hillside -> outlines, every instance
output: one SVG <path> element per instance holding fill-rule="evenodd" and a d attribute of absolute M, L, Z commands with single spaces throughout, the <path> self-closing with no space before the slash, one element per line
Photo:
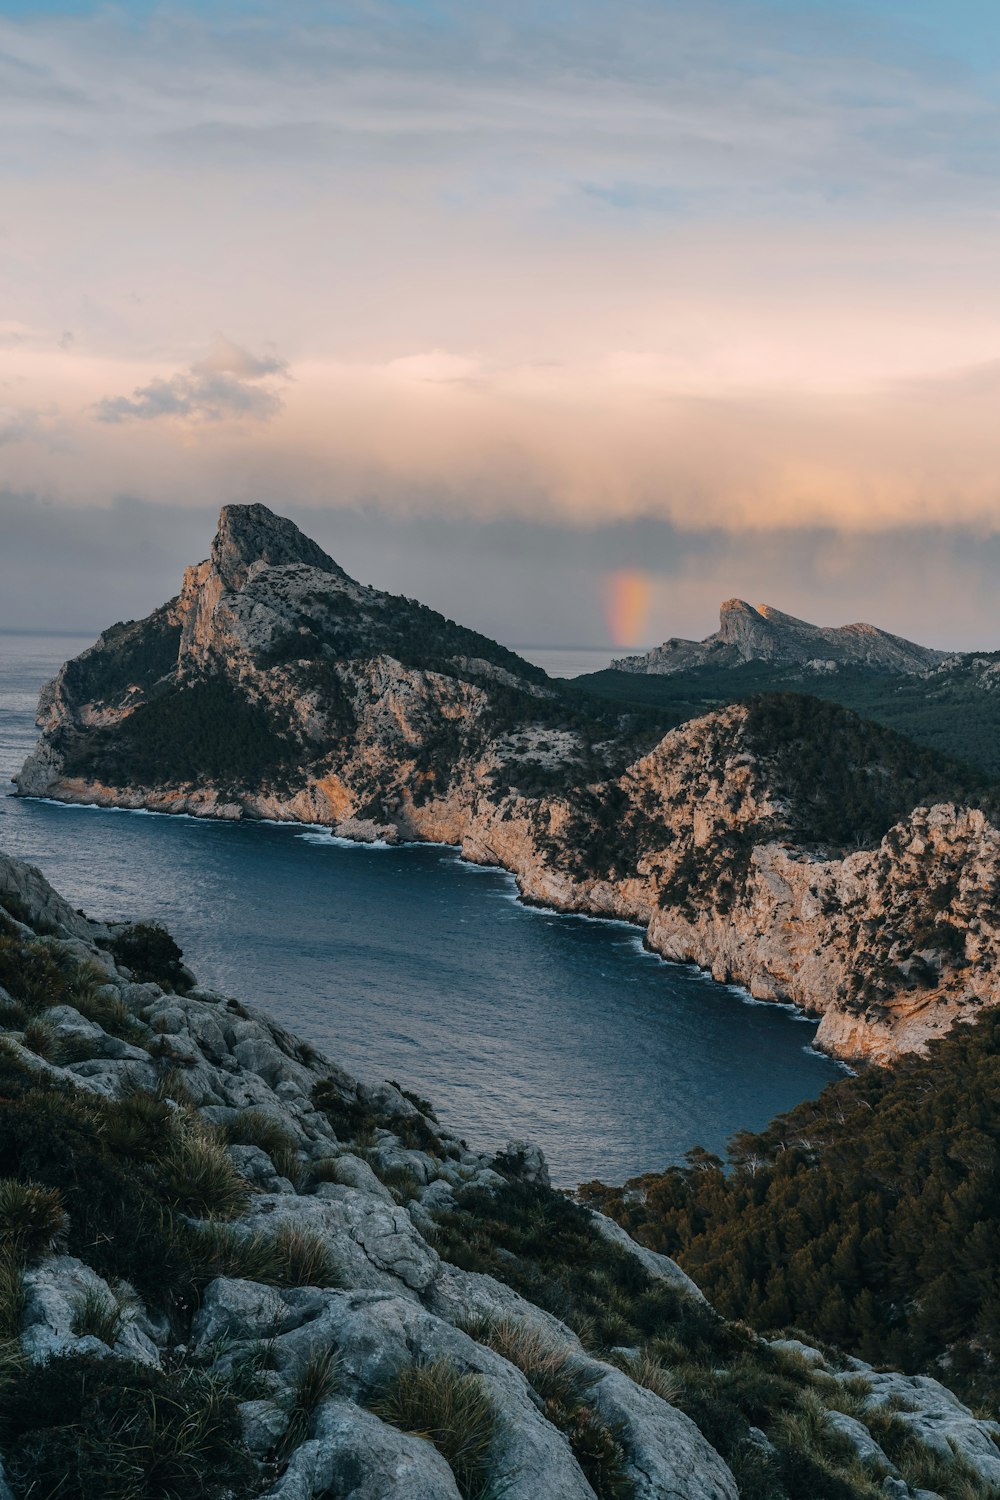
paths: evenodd
<path fill-rule="evenodd" d="M 719 1316 L 671 1260 L 635 1245 L 617 1225 L 551 1189 L 538 1148 L 514 1141 L 496 1157 L 482 1157 L 437 1122 L 431 1105 L 392 1082 L 360 1082 L 240 1001 L 199 987 L 166 932 L 151 926 L 105 926 L 74 911 L 30 867 L 0 855 L 0 1490 L 18 1500 L 251 1500 L 801 1500 L 993 1500 L 1000 1491 L 1000 1426 L 974 1415 L 941 1383 L 888 1372 L 793 1340 L 766 1340 Z"/>
<path fill-rule="evenodd" d="M 573 679 L 565 688 L 585 699 L 599 698 L 623 711 L 638 711 L 663 717 L 664 727 L 674 726 L 700 714 L 735 703 L 761 692 L 802 693 L 839 704 L 907 737 L 919 746 L 953 757 L 994 780 L 1000 777 L 1000 653 L 972 653 L 949 657 L 924 673 L 894 674 L 854 666 L 818 671 L 795 664 L 754 661 L 726 667 L 700 666 L 660 675 L 610 669 Z"/>
<path fill-rule="evenodd" d="M 614 1216 L 645 1245 L 678 1258 L 724 1313 L 763 1329 L 793 1325 L 870 1360 L 897 1363 L 905 1370 L 942 1374 L 968 1400 L 1000 1406 L 1000 1271 L 995 1250 L 1000 1236 L 1000 1018 L 994 1014 L 931 1045 L 927 1057 L 902 1059 L 890 1070 L 870 1070 L 830 1085 L 818 1099 L 799 1106 L 758 1134 L 741 1134 L 731 1144 L 728 1163 L 696 1152 L 687 1166 L 633 1180 L 620 1189 L 591 1184 L 583 1197 Z"/>
<path fill-rule="evenodd" d="M 822 1017 L 819 1043 L 842 1056 L 887 1060 L 944 1032 L 953 1021 L 1000 1001 L 1000 928 L 994 795 L 983 777 L 829 703 L 797 695 L 760 695 L 664 730 L 663 713 L 623 708 L 550 682 L 516 655 L 422 607 L 357 584 L 290 523 L 257 506 L 225 508 L 209 560 L 186 571 L 179 596 L 144 620 L 114 627 L 43 690 L 39 708 L 40 742 L 17 778 L 20 794 L 230 818 L 275 818 L 327 824 L 351 838 L 424 839 L 460 845 L 467 858 L 513 870 L 526 900 L 640 923 L 653 950 L 745 985 L 759 998 L 793 1002 Z M 637 683 L 682 681 L 634 676 Z"/>

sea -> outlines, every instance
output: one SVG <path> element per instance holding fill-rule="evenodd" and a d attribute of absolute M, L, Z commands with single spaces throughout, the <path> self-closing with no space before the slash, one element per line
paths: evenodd
<path fill-rule="evenodd" d="M 467 864 L 452 847 L 352 845 L 319 828 L 247 821 L 234 823 L 16 799 L 10 779 L 36 740 L 34 716 L 40 686 L 91 641 L 91 636 L 0 634 L 0 850 L 31 861 L 74 906 L 101 918 L 158 920 L 172 931 L 201 982 L 266 1010 L 361 1079 L 392 1079 L 433 1101 L 440 1118 L 478 1150 L 499 1148 L 510 1138 L 530 1138 L 542 1147 L 560 1186 L 596 1179 L 614 1183 L 679 1162 L 697 1145 L 721 1153 L 734 1130 L 756 1129 L 843 1074 L 841 1066 L 813 1049 L 815 1025 L 789 1008 L 754 1001 L 737 987 L 717 984 L 693 967 L 667 963 L 644 949 L 641 931 L 627 924 L 562 915 L 522 905 L 509 874 Z M 556 676 L 606 666 L 608 653 L 545 647 L 520 649 Z"/>

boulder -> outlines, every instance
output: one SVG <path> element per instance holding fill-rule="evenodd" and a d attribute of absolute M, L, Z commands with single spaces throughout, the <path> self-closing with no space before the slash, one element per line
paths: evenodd
<path fill-rule="evenodd" d="M 622 1431 L 628 1460 L 627 1464 L 634 1500 L 739 1500 L 739 1491 L 731 1471 L 689 1418 L 648 1389 L 638 1385 L 621 1372 L 607 1366 L 607 1371 L 592 1389 L 588 1400 L 607 1422 Z"/>
<path fill-rule="evenodd" d="M 313 1425 L 315 1436 L 298 1448 L 284 1476 L 267 1493 L 266 1500 L 309 1500 L 322 1495 L 336 1495 L 337 1500 L 462 1500 L 454 1478 L 446 1461 L 426 1439 L 396 1430 L 353 1402 L 326 1403 L 318 1412 Z"/>

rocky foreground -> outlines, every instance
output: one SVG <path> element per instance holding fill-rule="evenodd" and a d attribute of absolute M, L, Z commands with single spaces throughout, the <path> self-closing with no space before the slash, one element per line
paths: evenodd
<path fill-rule="evenodd" d="M 721 980 L 743 984 L 758 998 L 794 1003 L 821 1017 L 817 1044 L 838 1056 L 887 1062 L 1000 999 L 1000 833 L 956 768 L 833 705 L 791 696 L 754 700 L 691 720 L 661 737 L 616 710 L 602 720 L 509 651 L 417 604 L 356 583 L 313 542 L 262 506 L 226 507 L 208 561 L 187 570 L 180 595 L 145 620 L 113 627 L 45 688 L 39 706 L 40 742 L 17 779 L 20 794 L 224 818 L 263 817 L 321 823 L 348 837 L 435 840 L 461 845 L 464 857 L 513 871 L 524 898 L 560 909 L 614 916 L 642 925 L 651 948 L 671 959 L 694 961 Z M 892 670 L 913 670 L 902 643 L 860 627 L 843 637 L 852 650 L 890 652 Z"/>
<path fill-rule="evenodd" d="M 5 1341 L 0 1347 L 0 1494 L 19 1499 L 266 1496 L 295 1500 L 743 1500 L 983 1500 L 1000 1495 L 1000 1425 L 974 1416 L 937 1380 L 888 1373 L 789 1338 L 770 1342 L 717 1317 L 676 1264 L 633 1243 L 619 1226 L 552 1191 L 538 1149 L 515 1142 L 497 1157 L 480 1155 L 435 1120 L 431 1106 L 388 1082 L 360 1083 L 242 1002 L 198 987 L 162 930 L 105 926 L 75 913 L 30 866 L 0 856 L 0 1313 Z"/>

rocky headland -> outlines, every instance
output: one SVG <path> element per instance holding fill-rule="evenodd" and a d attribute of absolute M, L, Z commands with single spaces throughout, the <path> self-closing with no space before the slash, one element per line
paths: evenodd
<path fill-rule="evenodd" d="M 72 910 L 32 867 L 0 857 L 0 1497 L 94 1500 L 243 1500 L 538 1500 L 936 1500 L 988 1500 L 1000 1493 L 1000 1426 L 975 1415 L 937 1379 L 896 1374 L 792 1338 L 767 1340 L 718 1316 L 674 1262 L 634 1243 L 619 1226 L 553 1191 L 538 1148 L 514 1141 L 498 1156 L 483 1156 L 436 1120 L 431 1105 L 389 1081 L 360 1082 L 240 1000 L 199 987 L 162 928 L 100 924 Z"/>
<path fill-rule="evenodd" d="M 225 508 L 208 561 L 186 570 L 180 595 L 144 620 L 114 626 L 44 688 L 39 707 L 40 742 L 16 780 L 20 794 L 225 818 L 276 818 L 323 824 L 348 837 L 435 840 L 459 845 L 466 858 L 512 870 L 525 900 L 625 919 L 643 926 L 651 948 L 670 959 L 692 961 L 763 999 L 791 1002 L 820 1017 L 819 1045 L 842 1057 L 889 1061 L 1000 1000 L 1000 842 L 990 797 L 959 768 L 830 703 L 789 695 L 764 696 L 693 719 L 663 735 L 640 716 L 569 694 L 515 654 L 416 603 L 358 584 L 290 522 L 259 506 Z M 849 628 L 849 650 L 878 650 L 897 672 L 940 656 L 865 627 Z"/>

